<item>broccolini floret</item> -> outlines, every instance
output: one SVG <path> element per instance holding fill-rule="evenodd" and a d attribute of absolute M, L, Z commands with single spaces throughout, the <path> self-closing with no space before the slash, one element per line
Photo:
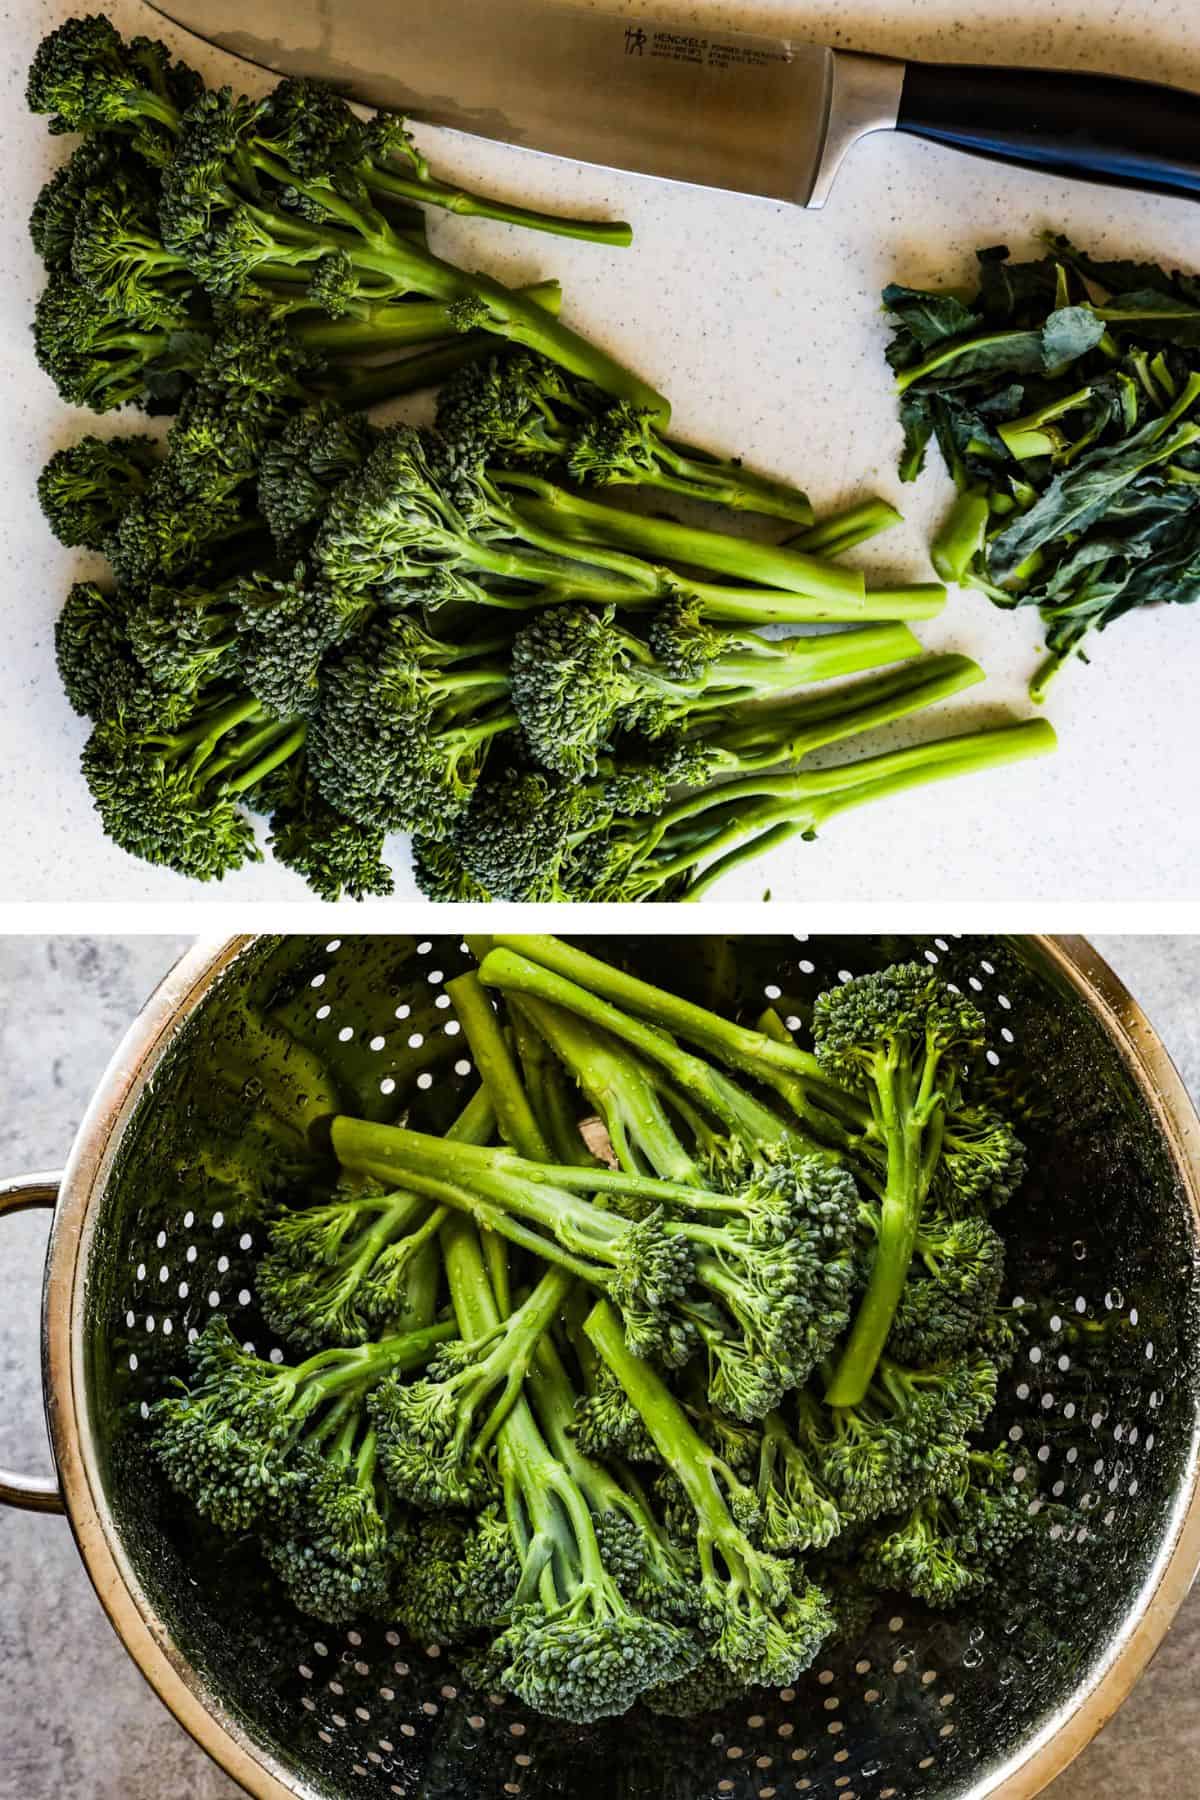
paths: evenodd
<path fill-rule="evenodd" d="M 106 441 L 90 435 L 53 454 L 38 477 L 38 497 L 42 512 L 56 538 L 64 545 L 102 551 L 129 503 L 143 491 L 163 454 L 155 441 L 148 436 L 132 434 Z"/>
<path fill-rule="evenodd" d="M 517 354 L 473 364 L 448 383 L 439 399 L 437 425 L 446 435 L 475 438 L 488 446 L 489 458 L 499 463 L 543 469 L 556 468 L 584 485 L 635 485 L 750 512 L 777 516 L 805 526 L 812 523 L 812 509 L 805 495 L 789 485 L 750 473 L 739 461 L 722 459 L 663 439 L 653 412 L 626 401 L 615 401 L 594 386 L 537 356 Z"/>
<path fill-rule="evenodd" d="M 188 1349 L 192 1380 L 177 1394 L 156 1403 L 153 1415 L 153 1445 L 170 1483 L 188 1496 L 203 1515 L 229 1531 L 247 1530 L 303 1487 L 311 1488 L 316 1467 L 309 1453 L 346 1425 L 367 1391 L 392 1369 L 419 1369 L 454 1329 L 443 1325 L 359 1347 L 321 1351 L 298 1365 L 271 1362 L 238 1345 L 223 1315 L 217 1315 Z M 365 1496 L 348 1491 L 357 1484 L 330 1477 L 326 1491 L 326 1521 L 348 1551 L 365 1547 L 360 1532 L 377 1533 Z M 347 1460 L 338 1467 L 337 1476 L 349 1476 L 356 1459 L 352 1436 L 346 1440 Z"/>
<path fill-rule="evenodd" d="M 754 1547 L 746 1528 L 755 1519 L 755 1497 L 715 1456 L 692 1427 L 684 1411 L 655 1370 L 631 1352 L 615 1312 L 601 1300 L 588 1317 L 585 1327 L 594 1344 L 637 1408 L 694 1515 L 695 1544 L 700 1570 L 700 1590 L 715 1657 L 744 1684 L 787 1685 L 809 1666 L 834 1625 L 825 1594 L 793 1564 Z"/>
<path fill-rule="evenodd" d="M 946 1113 L 957 1098 L 964 1066 L 983 1049 L 985 1025 L 977 1006 L 952 991 L 931 969 L 915 963 L 856 978 L 821 995 L 813 1012 L 813 1035 L 819 1064 L 828 1075 L 869 1102 L 873 1132 L 887 1156 L 875 1249 L 868 1284 L 849 1339 L 826 1392 L 831 1405 L 851 1408 L 863 1400 L 901 1300 L 924 1204 L 939 1161 Z"/>

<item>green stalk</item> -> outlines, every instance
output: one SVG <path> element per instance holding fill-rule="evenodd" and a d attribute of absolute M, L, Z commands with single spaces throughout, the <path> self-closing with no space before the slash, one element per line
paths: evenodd
<path fill-rule="evenodd" d="M 805 699 L 783 708 L 766 708 L 744 726 L 715 739 L 717 749 L 730 752 L 738 767 L 748 772 L 800 760 L 810 752 L 918 712 L 985 679 L 984 670 L 970 659 L 953 653 L 923 657 L 919 661 L 829 694 Z"/>
<path fill-rule="evenodd" d="M 654 1368 L 629 1350 L 620 1318 L 608 1301 L 600 1299 L 584 1321 L 583 1330 L 636 1409 L 665 1464 L 682 1486 L 696 1515 L 702 1540 L 718 1548 L 732 1570 L 752 1566 L 758 1559 L 748 1540 L 733 1521 L 718 1480 L 719 1459 L 698 1433 L 683 1408 Z"/>
<path fill-rule="evenodd" d="M 796 834 L 814 838 L 819 828 L 843 812 L 920 786 L 1049 752 L 1056 746 L 1056 736 L 1047 721 L 1033 720 L 966 734 L 884 757 L 870 758 L 840 771 L 825 771 L 830 778 L 824 791 L 796 788 L 785 798 L 790 778 L 780 778 L 778 802 L 766 798 L 758 808 L 745 812 L 706 851 L 727 849 L 747 836 L 772 831 L 771 844 Z M 724 855 L 696 876 L 680 899 L 698 901 L 733 865 Z M 751 783 L 732 783 L 722 791 L 732 802 L 768 791 Z M 854 767 L 875 772 L 875 776 L 854 784 L 848 779 Z"/>
<path fill-rule="evenodd" d="M 322 316 L 290 325 L 291 334 L 305 347 L 335 353 L 381 350 L 390 346 L 419 345 L 455 335 L 456 328 L 451 306 L 441 301 L 410 300 L 403 302 L 362 302 L 352 304 L 347 314 L 336 319 Z M 561 283 L 550 279 L 515 290 L 549 313 L 557 316 L 561 303 Z M 493 353 L 496 346 L 486 333 L 482 335 Z"/>
<path fill-rule="evenodd" d="M 504 949 L 515 959 L 499 971 L 508 979 L 497 984 L 515 986 L 526 992 L 538 991 L 551 1001 L 558 996 L 542 987 L 533 988 L 531 970 L 538 968 L 557 977 L 570 988 L 573 999 L 585 991 L 607 1008 L 604 1018 L 594 1015 L 599 1023 L 606 1023 L 607 1013 L 622 1009 L 618 1016 L 629 1015 L 650 1022 L 652 1041 L 670 1043 L 663 1035 L 666 1031 L 697 1045 L 729 1066 L 756 1078 L 765 1064 L 807 1079 L 825 1083 L 817 1058 L 790 1045 L 780 1045 L 762 1032 L 743 1027 L 689 1001 L 630 974 L 552 936 L 499 932 L 495 933 L 496 949 L 486 961 L 480 975 L 489 981 L 488 964 Z M 679 1085 L 690 1098 L 696 1096 L 686 1076 Z"/>
<path fill-rule="evenodd" d="M 453 1001 L 455 1013 L 464 1030 L 481 1079 L 488 1094 L 502 1137 L 527 1159 L 536 1162 L 549 1162 L 551 1150 L 539 1127 L 521 1082 L 521 1078 L 489 997 L 475 972 L 470 970 L 447 984 L 447 992 Z"/>
<path fill-rule="evenodd" d="M 664 1068 L 687 1097 L 722 1121 L 737 1137 L 750 1144 L 784 1143 L 796 1135 L 776 1114 L 715 1069 L 682 1048 L 663 1029 L 672 1027 L 669 1017 L 661 1015 L 654 1026 L 647 1025 L 573 981 L 510 948 L 498 947 L 487 956 L 479 972 L 482 982 L 554 1003 L 581 1017 L 630 1047 L 650 1064 Z M 497 946 L 529 942 L 497 935 Z M 536 939 L 533 943 L 556 945 L 556 940 Z M 580 952 L 586 966 L 596 961 Z"/>
<path fill-rule="evenodd" d="M 665 421 L 670 411 L 667 400 L 608 354 L 542 310 L 536 303 L 483 273 L 463 271 L 396 232 L 379 212 L 367 213 L 323 184 L 311 185 L 261 147 L 256 147 L 248 159 L 280 184 L 314 200 L 321 209 L 340 221 L 338 226 L 311 226 L 271 213 L 263 217 L 264 228 L 274 236 L 284 227 L 290 241 L 316 258 L 323 252 L 345 252 L 357 269 L 384 277 L 398 297 L 418 293 L 433 300 L 477 302 L 483 311 L 478 323 L 485 329 L 538 352 L 585 379 Z"/>
<path fill-rule="evenodd" d="M 535 1117 L 557 1164 L 592 1167 L 595 1161 L 581 1135 L 579 1121 L 568 1090 L 566 1071 L 537 1022 L 533 1004 L 510 999 L 508 1010 L 525 1085 Z"/>
<path fill-rule="evenodd" d="M 430 205 L 459 216 L 481 218 L 558 236 L 625 248 L 632 242 L 632 227 L 626 222 L 562 217 L 513 204 L 496 201 L 441 181 L 425 173 L 410 176 L 369 162 L 363 172 L 364 183 L 370 192 Z M 420 166 L 424 172 L 424 160 L 420 158 Z"/>
<path fill-rule="evenodd" d="M 640 469 L 626 478 L 610 474 L 605 480 L 614 484 L 630 483 L 676 494 L 731 510 L 778 518 L 805 526 L 812 524 L 813 510 L 806 494 L 790 484 L 748 471 L 738 462 L 721 459 L 690 446 L 659 438 L 654 445 L 655 467 Z"/>
<path fill-rule="evenodd" d="M 901 623 L 882 623 L 844 631 L 799 635 L 781 639 L 752 638 L 751 648 L 732 650 L 707 668 L 698 687 L 718 687 L 723 695 L 730 687 L 746 687 L 750 698 L 844 677 L 921 656 L 923 647 L 908 626 Z M 714 705 L 730 703 L 714 698 Z"/>
<path fill-rule="evenodd" d="M 856 606 L 861 614 L 866 584 L 860 572 L 842 569 L 804 553 L 725 534 L 625 512 L 571 495 L 540 477 L 518 471 L 496 473 L 497 486 L 534 496 L 533 501 L 513 500 L 519 518 L 555 525 L 561 536 L 635 551 L 665 563 L 680 563 L 757 584 Z"/>
<path fill-rule="evenodd" d="M 655 1176 L 677 1183 L 700 1185 L 698 1169 L 674 1129 L 653 1082 L 641 1061 L 618 1047 L 608 1034 L 582 1022 L 575 1014 L 529 996 L 509 1001 L 532 1020 L 541 1036 L 565 1065 L 603 1122 L 620 1168 L 632 1175 L 643 1173 L 646 1163 Z"/>
<path fill-rule="evenodd" d="M 895 507 L 878 497 L 870 497 L 819 521 L 809 529 L 787 540 L 788 547 L 811 554 L 836 557 L 902 522 L 903 516 Z"/>
<path fill-rule="evenodd" d="M 934 568 L 942 579 L 948 583 L 963 585 L 968 578 L 972 564 L 985 548 L 990 509 L 986 493 L 972 490 L 958 497 L 931 544 L 930 553 Z"/>

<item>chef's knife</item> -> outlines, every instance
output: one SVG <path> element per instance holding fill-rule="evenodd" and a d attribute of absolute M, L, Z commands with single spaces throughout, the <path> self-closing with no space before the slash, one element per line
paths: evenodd
<path fill-rule="evenodd" d="M 354 99 L 538 151 L 651 176 L 820 207 L 847 150 L 869 132 L 893 128 L 989 157 L 1068 175 L 1163 192 L 1200 195 L 1200 95 L 1155 84 L 1086 73 L 909 62 L 716 29 L 662 25 L 649 15 L 618 17 L 549 0 L 254 0 L 152 0 L 160 12 L 202 37 L 272 70 L 324 78 Z"/>

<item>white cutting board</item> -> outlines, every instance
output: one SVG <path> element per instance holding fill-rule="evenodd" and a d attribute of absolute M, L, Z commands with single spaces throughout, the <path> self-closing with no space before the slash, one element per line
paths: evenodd
<path fill-rule="evenodd" d="M 916 284 L 969 277 L 974 247 L 1003 240 L 1027 255 L 1039 230 L 1053 226 L 1104 255 L 1137 255 L 1200 268 L 1200 205 L 1047 179 L 893 136 L 876 136 L 854 150 L 823 213 L 658 184 L 432 131 L 423 134 L 437 167 L 483 189 L 540 206 L 624 216 L 635 225 L 635 247 L 619 252 L 435 217 L 431 235 L 441 252 L 514 281 L 552 274 L 563 279 L 569 320 L 632 362 L 673 398 L 677 432 L 803 483 L 820 513 L 873 489 L 902 506 L 907 522 L 863 556 L 866 564 L 912 580 L 930 575 L 923 548 L 949 493 L 939 472 L 906 489 L 893 473 L 899 441 L 876 297 L 890 277 Z M 1200 609 L 1132 616 L 1094 642 L 1092 666 L 1063 672 L 1047 710 L 1062 739 L 1055 757 L 913 794 L 840 820 L 815 844 L 795 843 L 736 872 L 714 897 L 724 901 L 921 902 L 1185 900 L 1200 896 L 1200 808 L 1195 804 L 1196 728 L 1200 704 Z M 304 900 L 305 884 L 268 859 L 211 888 L 132 861 L 102 837 L 76 764 L 87 729 L 62 698 L 53 666 L 53 623 L 69 581 L 95 564 L 54 544 L 38 515 L 33 481 L 48 454 L 96 422 L 62 407 L 32 359 L 27 323 L 40 279 L 25 225 L 37 189 L 65 148 L 24 111 L 25 65 L 40 35 L 75 7 L 9 0 L 0 50 L 0 141 L 4 145 L 0 279 L 0 890 L 9 900 Z M 1200 88 L 1200 37 L 1193 0 L 856 0 L 844 7 L 768 1 L 674 8 L 673 16 L 901 55 L 1085 66 Z M 979 595 L 953 595 L 943 618 L 918 628 L 929 648 L 967 651 L 989 670 L 990 682 L 905 729 L 875 735 L 881 747 L 1030 711 L 1024 689 L 1041 645 L 1036 616 L 999 614 Z M 261 91 L 263 76 L 188 41 L 144 5 L 114 6 L 117 27 L 166 37 L 207 76 Z M 397 897 L 415 898 L 402 843 L 396 843 Z M 134 415 L 108 415 L 98 429 L 139 428 Z M 386 923 L 378 902 L 357 910 L 362 923 Z M 652 8 L 609 2 L 608 8 L 644 18 Z"/>

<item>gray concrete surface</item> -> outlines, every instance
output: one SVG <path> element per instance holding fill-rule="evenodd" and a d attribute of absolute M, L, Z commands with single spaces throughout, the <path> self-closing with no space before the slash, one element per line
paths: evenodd
<path fill-rule="evenodd" d="M 232 1800 L 237 1791 L 176 1726 L 127 1660 L 89 1586 L 64 1520 L 0 1511 L 0 1800 Z M 94 1084 L 126 1022 L 187 940 L 180 938 L 11 938 L 0 939 L 0 1174 L 53 1166 L 61 1159 Z M 1200 1795 L 1200 1597 L 1196 1591 L 1150 1671 L 1113 1722 L 1051 1790 L 1052 1800 L 1185 1800 Z M 30 1214 L 0 1226 L 0 1466 L 48 1466 L 37 1374 L 37 1312 L 45 1224 Z M 1157 1025 L 1194 1094 L 1200 1095 L 1200 938 L 1112 937 L 1095 940 Z"/>

